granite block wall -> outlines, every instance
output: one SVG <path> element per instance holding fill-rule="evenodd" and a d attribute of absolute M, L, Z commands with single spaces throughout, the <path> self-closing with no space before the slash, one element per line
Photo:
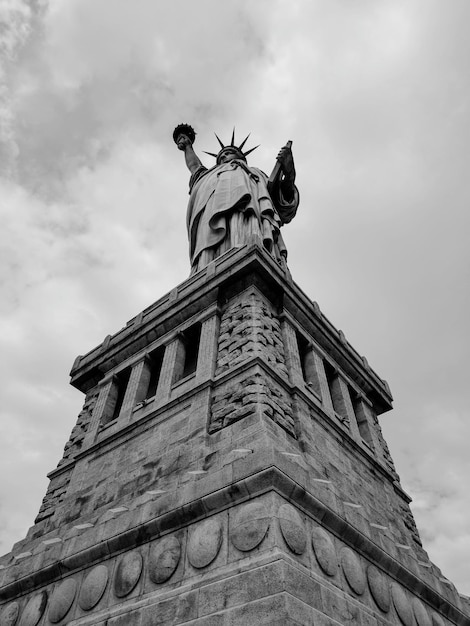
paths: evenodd
<path fill-rule="evenodd" d="M 69 561 L 70 571 L 56 580 L 21 597 L 3 604 L 0 614 L 1 625 L 20 623 L 25 626 L 62 623 L 87 624 L 121 624 L 142 626 L 180 624 L 303 624 L 400 624 L 404 626 L 444 626 L 460 615 L 446 616 L 441 614 L 434 600 L 426 601 L 418 589 L 412 590 L 408 581 L 403 580 L 320 524 L 306 508 L 302 509 L 275 493 L 267 493 L 189 524 L 177 523 L 154 539 L 112 556 L 103 556 L 99 563 L 84 562 L 76 568 Z M 450 587 L 438 592 L 447 594 L 461 608 L 462 602 Z"/>
<path fill-rule="evenodd" d="M 279 291 L 243 275 L 239 288 L 223 289 L 179 303 L 179 290 L 168 300 L 164 323 L 157 322 L 132 344 L 132 332 L 138 334 L 144 315 L 87 357 L 93 372 L 84 405 L 31 531 L 0 562 L 0 624 L 39 625 L 61 623 L 144 626 L 152 624 L 338 624 L 427 626 L 451 623 L 467 626 L 468 607 L 449 582 L 427 557 L 375 414 L 391 405 L 386 385 L 367 367 L 347 376 L 348 361 L 356 363 L 356 354 L 340 355 L 347 342 L 313 307 L 310 320 L 302 314 L 301 298 L 287 310 Z M 194 327 L 200 328 L 199 354 L 190 375 L 174 376 L 178 367 L 184 371 L 183 335 L 188 342 Z M 157 349 L 161 357 L 161 375 L 152 398 L 146 398 L 150 357 Z M 123 373 L 128 381 L 121 413 L 105 407 Z M 85 367 L 78 359 L 81 381 L 86 379 Z M 199 284 L 193 276 L 187 283 L 188 290 Z M 319 322 L 327 340 L 319 343 Z"/>

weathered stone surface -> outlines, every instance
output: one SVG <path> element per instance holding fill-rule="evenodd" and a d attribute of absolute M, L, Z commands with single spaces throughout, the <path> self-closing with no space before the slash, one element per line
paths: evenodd
<path fill-rule="evenodd" d="M 127 596 L 135 587 L 137 584 L 141 575 L 143 563 L 141 553 L 134 551 L 124 554 L 117 567 L 114 580 L 114 594 L 119 598 Z"/>
<path fill-rule="evenodd" d="M 376 567 L 370 564 L 367 568 L 367 578 L 369 587 L 371 594 L 377 605 L 383 612 L 387 613 L 390 608 L 390 583 L 386 576 Z"/>
<path fill-rule="evenodd" d="M 202 568 L 210 564 L 215 558 L 219 552 L 222 540 L 222 529 L 219 521 L 215 519 L 208 519 L 198 525 L 192 530 L 188 543 L 188 558 L 190 563 L 196 568 Z"/>
<path fill-rule="evenodd" d="M 32 596 L 26 605 L 22 613 L 19 626 L 36 626 L 41 618 L 46 607 L 48 597 L 46 590 Z"/>
<path fill-rule="evenodd" d="M 75 578 L 68 578 L 60 583 L 55 589 L 52 595 L 49 606 L 48 617 L 49 621 L 55 624 L 64 618 L 72 606 L 77 590 L 77 583 Z"/>
<path fill-rule="evenodd" d="M 91 421 L 91 418 L 98 394 L 95 391 L 87 395 L 82 410 L 78 417 L 77 422 L 72 431 L 69 440 L 65 446 L 63 456 L 57 465 L 60 467 L 75 456 L 81 449 L 83 441 Z M 66 494 L 71 473 L 67 472 L 54 478 L 49 485 L 46 494 L 43 499 L 38 515 L 35 521 L 37 522 L 53 515 L 57 507 L 62 501 Z"/>
<path fill-rule="evenodd" d="M 352 602 L 343 594 L 336 589 L 331 588 L 322 588 L 322 611 L 332 619 L 331 623 L 328 619 L 327 624 L 338 624 L 352 626 L 352 625 L 359 626 L 359 624 L 368 624 L 367 619 L 363 622 L 361 618 L 366 615 L 361 611 L 361 604 L 356 601 Z M 377 621 L 373 620 L 369 626 L 377 626 Z"/>
<path fill-rule="evenodd" d="M 312 544 L 317 561 L 323 571 L 329 576 L 335 576 L 338 569 L 338 561 L 333 543 L 327 532 L 322 527 L 314 527 L 312 531 Z"/>
<path fill-rule="evenodd" d="M 81 449 L 85 435 L 89 426 L 98 395 L 96 390 L 87 395 L 87 396 L 82 409 L 78 417 L 77 422 L 71 433 L 69 440 L 65 446 L 62 460 L 59 463 L 59 467 L 65 462 L 74 456 Z"/>
<path fill-rule="evenodd" d="M 291 402 L 288 394 L 282 386 L 273 381 L 270 381 L 263 385 L 263 390 L 259 397 L 263 414 L 271 419 L 295 438 L 297 437 L 295 427 Z"/>
<path fill-rule="evenodd" d="M 285 564 L 282 578 L 284 586 L 286 592 L 308 604 L 319 609 L 322 607 L 322 588 L 324 585 L 319 582 L 318 577 L 313 578 L 306 570 L 302 571 L 295 567 Z"/>
<path fill-rule="evenodd" d="M 223 313 L 220 326 L 217 367 L 216 375 L 236 367 L 245 361 L 258 357 L 273 368 L 281 377 L 287 380 L 287 373 L 281 327 L 273 306 L 256 289 L 235 298 Z M 291 401 L 288 393 L 273 379 L 268 382 L 265 376 L 257 373 L 248 376 L 243 380 L 232 380 L 216 389 L 213 402 L 210 428 L 212 432 L 229 425 L 253 413 L 260 411 L 292 435 L 296 437 Z"/>
<path fill-rule="evenodd" d="M 241 551 L 250 551 L 260 544 L 267 532 L 270 524 L 270 517 L 265 505 L 263 502 L 253 502 L 241 507 L 235 514 L 231 525 L 230 538 L 234 546 Z"/>
<path fill-rule="evenodd" d="M 142 614 L 142 610 L 135 610 L 137 611 L 126 612 L 125 614 L 114 617 L 109 619 L 105 621 L 105 626 L 141 626 Z"/>
<path fill-rule="evenodd" d="M 231 381 L 217 388 L 213 397 L 210 430 L 216 431 L 250 415 L 257 411 L 257 398 L 258 378 L 254 376 L 248 376 L 241 380 Z"/>
<path fill-rule="evenodd" d="M 361 595 L 364 593 L 366 586 L 366 579 L 363 567 L 359 558 L 351 549 L 343 547 L 341 551 L 341 564 L 346 580 L 351 588 L 356 594 Z"/>
<path fill-rule="evenodd" d="M 236 572 L 231 576 L 213 582 L 200 588 L 198 601 L 199 605 L 198 612 L 199 616 L 209 615 L 240 605 L 248 604 L 263 597 L 269 597 L 284 590 L 284 580 L 285 570 L 284 563 L 280 561 L 256 568 L 249 571 Z"/>
<path fill-rule="evenodd" d="M 276 594 L 247 603 L 243 603 L 226 610 L 206 616 L 192 623 L 191 626 L 237 626 L 299 626 L 317 624 L 326 626 L 327 622 L 318 614 L 318 621 L 313 619 L 311 607 L 284 593 L 276 593 Z"/>
<path fill-rule="evenodd" d="M 152 582 L 159 584 L 163 583 L 171 577 L 177 568 L 181 555 L 181 545 L 179 540 L 175 535 L 170 535 L 159 540 L 151 547 L 149 561 L 149 576 Z"/>
<path fill-rule="evenodd" d="M 19 613 L 19 604 L 16 602 L 12 602 L 5 607 L 0 614 L 0 626 L 14 626 L 17 621 Z"/>
<path fill-rule="evenodd" d="M 431 626 L 431 619 L 426 609 L 421 601 L 415 598 L 412 603 L 413 612 L 418 626 Z"/>
<path fill-rule="evenodd" d="M 282 504 L 278 512 L 280 526 L 282 534 L 289 548 L 296 554 L 301 555 L 305 550 L 307 541 L 307 537 L 305 527 L 301 517 L 296 509 L 291 504 Z"/>
<path fill-rule="evenodd" d="M 78 601 L 80 608 L 86 611 L 91 610 L 101 599 L 105 591 L 109 576 L 108 569 L 105 565 L 98 565 L 91 570 L 85 578 L 82 584 Z"/>
<path fill-rule="evenodd" d="M 69 485 L 71 473 L 70 471 L 65 471 L 52 479 L 48 487 L 46 494 L 43 499 L 38 515 L 35 520 L 35 524 L 51 516 L 55 513 L 56 508 L 62 501 L 65 496 Z"/>
<path fill-rule="evenodd" d="M 436 613 L 433 613 L 432 616 L 432 625 L 435 626 L 445 626 L 444 621 L 441 617 L 441 616 Z"/>
<path fill-rule="evenodd" d="M 213 432 L 230 425 L 250 415 L 261 414 L 272 420 L 293 436 L 296 437 L 292 406 L 288 392 L 273 379 L 269 381 L 264 374 L 258 371 L 254 371 L 249 375 L 244 375 L 228 381 L 217 387 L 214 393 L 211 411 L 210 430 Z"/>
<path fill-rule="evenodd" d="M 138 626 L 151 626 L 164 625 L 166 626 L 183 624 L 197 617 L 198 601 L 198 591 L 191 591 L 186 593 L 181 593 L 177 596 L 174 596 L 160 602 L 156 605 L 144 608 L 141 613 L 141 621 Z M 121 626 L 127 626 L 127 623 L 123 622 Z"/>
<path fill-rule="evenodd" d="M 245 293 L 233 300 L 224 312 L 221 319 L 218 350 L 217 375 L 254 356 L 260 356 L 282 376 L 287 378 L 287 371 L 285 363 L 284 348 L 279 321 L 270 303 L 262 297 L 260 293 L 255 290 L 250 293 Z"/>
<path fill-rule="evenodd" d="M 405 626 L 413 626 L 414 622 L 412 608 L 410 603 L 405 593 L 401 587 L 397 584 L 393 582 L 391 589 L 391 594 L 394 606 L 400 619 Z"/>

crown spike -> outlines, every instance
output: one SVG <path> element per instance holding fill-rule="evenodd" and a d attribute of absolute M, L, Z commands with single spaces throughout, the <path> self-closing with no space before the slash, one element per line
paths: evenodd
<path fill-rule="evenodd" d="M 259 147 L 260 144 L 256 146 L 247 151 L 248 152 L 243 153 L 245 157 Z"/>
<path fill-rule="evenodd" d="M 221 147 L 221 149 L 225 148 L 225 146 L 221 140 L 220 139 L 214 131 L 214 133 Z"/>
<path fill-rule="evenodd" d="M 242 142 L 239 147 L 240 150 L 242 150 L 244 145 L 250 136 L 251 134 L 250 132 L 247 136 Z"/>
<path fill-rule="evenodd" d="M 231 141 L 231 146 L 235 146 L 235 126 L 233 129 Z"/>
<path fill-rule="evenodd" d="M 205 153 L 216 158 L 217 158 L 218 155 L 214 153 L 206 151 L 202 151 Z"/>

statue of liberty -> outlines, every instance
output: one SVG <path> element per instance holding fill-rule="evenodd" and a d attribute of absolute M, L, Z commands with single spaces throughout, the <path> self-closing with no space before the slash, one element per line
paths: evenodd
<path fill-rule="evenodd" d="M 256 148 L 242 152 L 248 137 L 237 147 L 233 131 L 230 145 L 225 145 L 217 136 L 221 149 L 217 154 L 207 153 L 216 158 L 216 165 L 209 169 L 203 165 L 194 150 L 195 131 L 188 124 L 180 124 L 172 134 L 178 148 L 184 152 L 186 164 L 191 173 L 187 221 L 191 267 L 191 273 L 197 272 L 232 247 L 243 245 L 257 235 L 263 246 L 286 271 L 287 252 L 280 230 L 282 225 L 291 221 L 296 213 L 299 202 L 299 194 L 295 184 L 295 170 L 290 141 L 279 151 L 276 165 L 270 178 L 262 171 L 247 164 L 246 156 Z"/>

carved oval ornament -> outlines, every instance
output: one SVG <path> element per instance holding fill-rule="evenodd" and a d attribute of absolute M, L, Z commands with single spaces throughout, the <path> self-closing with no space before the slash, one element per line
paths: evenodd
<path fill-rule="evenodd" d="M 306 548 L 307 538 L 304 524 L 297 510 L 289 504 L 283 504 L 279 509 L 279 524 L 283 537 L 291 551 L 299 555 L 303 553 Z"/>
<path fill-rule="evenodd" d="M 172 576 L 178 565 L 181 554 L 181 546 L 180 542 L 176 536 L 173 535 L 162 538 L 153 545 L 150 552 L 149 565 L 149 575 L 152 582 L 159 584 L 164 582 Z"/>
<path fill-rule="evenodd" d="M 191 533 L 188 544 L 188 559 L 192 566 L 199 569 L 207 566 L 213 561 L 219 552 L 222 540 L 222 529 L 219 521 L 215 519 L 208 519 L 197 526 Z"/>
<path fill-rule="evenodd" d="M 108 581 L 108 568 L 104 565 L 98 565 L 89 572 L 85 578 L 81 588 L 78 603 L 81 608 L 86 611 L 91 610 L 99 602 L 103 595 Z"/>
<path fill-rule="evenodd" d="M 400 619 L 405 626 L 413 626 L 414 622 L 413 615 L 410 603 L 405 593 L 401 587 L 397 584 L 393 584 L 391 590 L 391 594 L 394 606 Z"/>
<path fill-rule="evenodd" d="M 16 624 L 19 613 L 19 604 L 16 602 L 12 602 L 4 608 L 0 614 L 0 626 L 13 626 Z"/>
<path fill-rule="evenodd" d="M 418 626 L 431 626 L 431 620 L 429 615 L 422 602 L 415 598 L 412 603 L 413 612 Z"/>
<path fill-rule="evenodd" d="M 239 551 L 248 551 L 252 550 L 259 545 L 264 538 L 268 530 L 270 523 L 270 517 L 263 502 L 252 502 L 240 508 L 234 515 L 230 537 L 233 544 Z"/>
<path fill-rule="evenodd" d="M 347 581 L 352 590 L 358 595 L 362 595 L 364 593 L 366 586 L 366 579 L 363 567 L 359 558 L 350 548 L 342 548 L 341 553 L 341 563 L 344 574 Z"/>
<path fill-rule="evenodd" d="M 43 615 L 47 602 L 47 591 L 43 591 L 33 596 L 29 601 L 28 601 L 20 619 L 19 626 L 36 626 Z"/>
<path fill-rule="evenodd" d="M 115 574 L 114 583 L 114 594 L 119 598 L 127 596 L 136 586 L 140 578 L 142 570 L 143 562 L 141 554 L 138 552 L 129 552 L 123 556 L 123 557 L 120 561 Z"/>
<path fill-rule="evenodd" d="M 48 615 L 49 621 L 55 624 L 65 617 L 72 605 L 76 594 L 77 586 L 76 580 L 72 578 L 68 578 L 60 583 L 55 589 L 51 597 Z"/>
<path fill-rule="evenodd" d="M 338 567 L 338 561 L 333 542 L 327 532 L 322 527 L 315 527 L 312 531 L 312 544 L 317 561 L 323 572 L 329 576 L 333 576 L 336 574 Z"/>
<path fill-rule="evenodd" d="M 367 578 L 370 591 L 373 598 L 379 608 L 385 613 L 389 612 L 391 599 L 390 596 L 390 585 L 386 576 L 376 567 L 370 564 L 367 568 Z"/>

